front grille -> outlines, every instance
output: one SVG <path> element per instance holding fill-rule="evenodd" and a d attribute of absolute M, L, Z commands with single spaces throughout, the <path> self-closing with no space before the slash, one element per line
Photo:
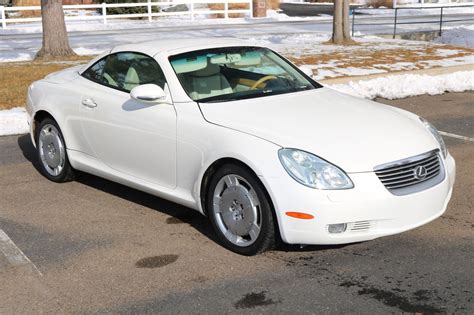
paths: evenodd
<path fill-rule="evenodd" d="M 389 191 L 396 195 L 403 195 L 423 190 L 436 185 L 444 179 L 444 170 L 439 155 L 439 150 L 437 149 L 426 153 L 398 161 L 387 163 L 374 168 L 376 174 L 380 180 Z"/>

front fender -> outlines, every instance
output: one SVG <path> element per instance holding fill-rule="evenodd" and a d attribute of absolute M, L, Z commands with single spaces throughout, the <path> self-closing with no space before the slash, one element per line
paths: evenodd
<path fill-rule="evenodd" d="M 77 140 L 77 131 L 80 126 L 78 102 L 78 97 L 77 93 L 68 83 L 60 84 L 55 84 L 44 80 L 40 80 L 33 83 L 28 89 L 27 104 L 27 111 L 30 128 L 30 135 L 32 139 L 33 145 L 36 145 L 34 137 L 35 129 L 35 119 L 39 113 L 46 113 L 55 120 L 62 132 L 67 149 L 78 150 L 80 147 Z"/>

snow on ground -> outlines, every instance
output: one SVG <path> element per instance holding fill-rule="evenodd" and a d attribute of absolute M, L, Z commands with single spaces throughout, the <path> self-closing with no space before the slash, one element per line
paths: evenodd
<path fill-rule="evenodd" d="M 21 107 L 17 107 L 12 109 L 0 111 L 0 136 L 9 135 L 23 134 L 28 132 L 29 130 L 28 126 L 26 113 L 25 108 Z"/>
<path fill-rule="evenodd" d="M 32 60 L 34 56 L 34 53 L 19 53 L 15 52 L 5 51 L 0 55 L 0 62 L 18 62 L 23 61 Z"/>
<path fill-rule="evenodd" d="M 329 87 L 344 93 L 363 98 L 372 99 L 379 97 L 389 99 L 396 99 L 426 94 L 433 95 L 442 94 L 446 92 L 457 92 L 470 91 L 474 90 L 474 71 L 462 71 L 449 74 L 435 76 L 425 75 L 416 75 L 410 74 L 386 76 L 364 81 L 353 81 L 346 84 L 327 85 Z"/>
<path fill-rule="evenodd" d="M 20 53 L 13 51 L 3 51 L 0 56 L 0 62 L 17 62 L 33 60 L 35 56 L 36 52 L 37 51 L 33 51 L 24 53 Z M 79 47 L 72 49 L 79 55 L 97 55 L 105 51 L 105 49 L 99 48 L 91 48 Z"/>
<path fill-rule="evenodd" d="M 247 38 L 256 44 L 268 46 L 289 58 L 307 73 L 312 73 L 312 77 L 317 80 L 336 77 L 368 75 L 379 73 L 387 73 L 395 71 L 402 71 L 474 64 L 474 54 L 472 49 L 445 46 L 428 42 L 401 40 L 386 39 L 370 35 L 357 38 L 358 45 L 347 46 L 329 45 L 324 44 L 330 37 L 330 33 L 311 33 L 307 34 L 296 34 L 260 35 Z"/>
<path fill-rule="evenodd" d="M 468 25 L 466 26 L 450 27 L 443 30 L 442 36 L 435 39 L 434 41 L 438 43 L 474 48 L 474 25 Z"/>
<path fill-rule="evenodd" d="M 89 18 L 85 20 L 66 20 L 67 32 L 81 31 L 79 32 L 90 31 L 115 30 L 129 30 L 133 29 L 171 27 L 182 26 L 191 27 L 195 26 L 216 25 L 243 24 L 284 21 L 303 21 L 333 19 L 331 16 L 315 17 L 290 17 L 284 13 L 280 13 L 274 10 L 267 10 L 267 17 L 263 18 L 252 18 L 246 17 L 225 19 L 223 18 L 209 18 L 209 14 L 195 14 L 193 21 L 189 15 L 185 14 L 177 16 L 166 16 L 155 18 L 150 22 L 145 18 L 141 20 L 136 20 L 116 18 L 108 19 L 105 25 L 101 15 L 97 15 L 96 18 Z M 41 33 L 42 29 L 41 22 L 29 22 L 25 23 L 8 24 L 6 29 L 0 29 L 0 35 L 5 34 L 20 34 Z M 200 11 L 212 12 L 212 10 L 202 10 Z"/>
<path fill-rule="evenodd" d="M 192 21 L 186 16 L 178 17 L 164 17 L 149 23 L 148 20 L 141 20 L 119 19 L 108 20 L 106 25 L 102 22 L 102 17 L 95 19 L 84 21 L 80 20 L 66 21 L 67 31 L 72 32 L 81 31 L 79 32 L 91 31 L 114 30 L 126 30 L 146 28 L 172 27 L 179 26 L 183 26 L 184 22 L 188 26 L 208 25 L 219 24 L 227 24 L 248 23 L 251 21 L 245 18 L 219 19 L 200 19 Z M 30 23 L 7 24 L 7 29 L 0 29 L 0 34 L 19 34 L 42 33 L 42 27 L 40 22 L 32 22 Z"/>

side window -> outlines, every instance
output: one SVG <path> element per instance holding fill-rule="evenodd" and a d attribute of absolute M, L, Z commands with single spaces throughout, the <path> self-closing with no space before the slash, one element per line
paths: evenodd
<path fill-rule="evenodd" d="M 83 76 L 101 84 L 121 90 L 129 93 L 133 88 L 139 85 L 152 83 L 164 88 L 166 81 L 163 73 L 157 62 L 152 58 L 143 54 L 128 52 L 123 52 L 110 55 L 97 63 L 83 73 Z"/>
<path fill-rule="evenodd" d="M 103 80 L 102 75 L 106 60 L 107 56 L 97 62 L 84 72 L 83 72 L 82 76 L 93 81 L 98 82 L 103 82 Z"/>

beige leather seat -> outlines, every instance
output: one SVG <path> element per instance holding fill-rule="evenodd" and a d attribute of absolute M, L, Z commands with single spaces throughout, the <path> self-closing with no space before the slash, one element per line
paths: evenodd
<path fill-rule="evenodd" d="M 219 65 L 209 63 L 206 68 L 189 73 L 187 85 L 188 85 L 188 91 L 189 89 L 191 98 L 195 100 L 220 95 L 232 93 L 233 91 L 230 85 L 225 76 L 220 73 L 220 69 Z"/>
<path fill-rule="evenodd" d="M 116 81 L 107 73 L 104 73 L 103 76 L 105 80 L 106 78 L 107 83 L 111 86 L 118 87 L 118 85 Z"/>
<path fill-rule="evenodd" d="M 132 67 L 131 66 L 128 70 L 124 81 L 123 88 L 129 91 L 140 84 L 140 82 L 137 71 Z"/>

